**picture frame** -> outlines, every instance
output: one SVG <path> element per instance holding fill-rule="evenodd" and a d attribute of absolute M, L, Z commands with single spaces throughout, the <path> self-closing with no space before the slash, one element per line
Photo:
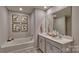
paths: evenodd
<path fill-rule="evenodd" d="M 24 15 L 12 14 L 12 32 L 28 32 L 28 16 Z"/>
<path fill-rule="evenodd" d="M 14 14 L 12 14 L 12 22 L 21 22 L 21 20 L 19 19 L 21 19 L 20 15 Z"/>
<path fill-rule="evenodd" d="M 21 32 L 27 32 L 28 30 L 28 25 L 24 24 L 21 24 Z"/>
<path fill-rule="evenodd" d="M 21 28 L 20 23 L 13 23 L 12 26 L 12 32 L 20 32 Z"/>
<path fill-rule="evenodd" d="M 24 23 L 28 23 L 28 16 L 22 15 L 21 18 L 21 22 Z"/>

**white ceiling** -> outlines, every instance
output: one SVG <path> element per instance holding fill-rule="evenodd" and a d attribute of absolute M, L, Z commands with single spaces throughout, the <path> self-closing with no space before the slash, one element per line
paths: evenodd
<path fill-rule="evenodd" d="M 36 8 L 44 10 L 48 9 L 49 7 L 48 5 L 46 9 L 43 7 L 45 6 L 7 6 L 8 10 L 12 11 L 23 12 L 27 13 L 31 13 L 34 8 Z M 18 9 L 20 8 L 24 9 L 21 11 Z"/>

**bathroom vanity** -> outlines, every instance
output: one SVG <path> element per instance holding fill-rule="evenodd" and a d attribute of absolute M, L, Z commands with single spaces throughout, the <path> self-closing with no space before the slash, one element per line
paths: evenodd
<path fill-rule="evenodd" d="M 39 33 L 38 36 L 38 47 L 42 52 L 47 53 L 63 53 L 72 52 L 72 48 L 73 40 L 70 38 L 63 37 L 61 38 L 54 37 L 47 35 L 49 34 L 43 33 Z"/>
<path fill-rule="evenodd" d="M 40 29 L 41 29 L 39 34 L 38 35 L 38 47 L 42 52 L 47 53 L 62 53 L 67 52 L 65 53 L 70 52 L 72 52 L 73 45 L 72 30 L 72 8 L 71 7 L 67 7 L 65 8 L 60 10 L 52 13 L 51 16 L 46 16 L 45 25 L 45 31 L 43 32 L 42 30 L 44 29 L 40 27 Z"/>

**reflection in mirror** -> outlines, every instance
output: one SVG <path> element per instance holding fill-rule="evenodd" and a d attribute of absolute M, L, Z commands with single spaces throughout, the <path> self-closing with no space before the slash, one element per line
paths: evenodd
<path fill-rule="evenodd" d="M 64 9 L 57 12 L 53 13 L 53 30 L 54 30 L 60 33 L 61 34 L 71 36 L 72 32 L 70 31 L 72 31 L 71 26 L 72 28 L 72 8 L 71 7 L 68 7 L 64 8 Z"/>

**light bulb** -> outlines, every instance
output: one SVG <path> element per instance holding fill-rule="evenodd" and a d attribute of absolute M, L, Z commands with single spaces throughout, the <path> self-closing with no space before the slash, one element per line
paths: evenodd
<path fill-rule="evenodd" d="M 20 8 L 18 9 L 21 11 L 24 9 Z"/>

